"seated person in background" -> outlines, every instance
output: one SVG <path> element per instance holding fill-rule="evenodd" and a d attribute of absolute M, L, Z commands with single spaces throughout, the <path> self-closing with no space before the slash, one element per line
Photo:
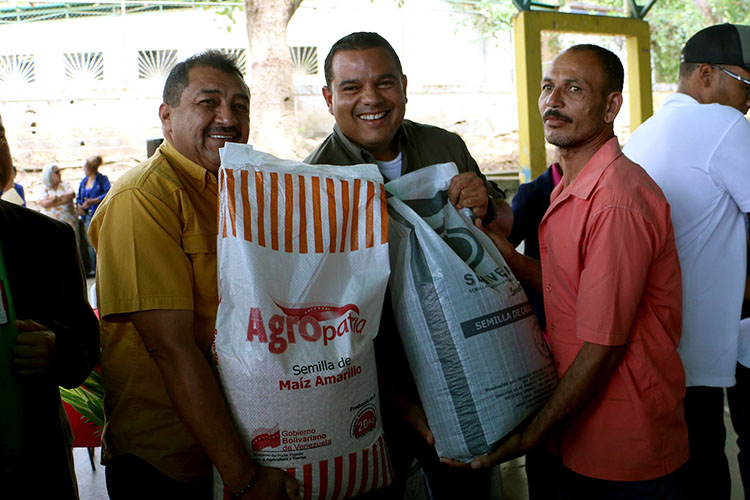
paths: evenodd
<path fill-rule="evenodd" d="M 15 183 L 15 179 L 17 174 L 17 168 L 12 165 L 12 174 L 3 190 L 2 199 L 19 205 L 26 206 L 25 195 L 23 186 L 18 183 Z"/>
<path fill-rule="evenodd" d="M 79 386 L 88 376 L 99 357 L 99 341 L 97 320 L 86 299 L 86 289 L 76 249 L 74 234 L 68 225 L 23 207 L 0 200 L 0 284 L 3 299 L 0 304 L 0 354 L 8 363 L 0 362 L 0 479 L 3 498 L 78 500 L 78 494 L 72 452 L 73 433 L 60 401 L 59 386 L 70 388 Z M 10 154 L 0 118 L 0 186 L 10 177 Z"/>
<path fill-rule="evenodd" d="M 562 171 L 559 163 L 554 163 L 535 179 L 520 186 L 511 203 L 513 214 L 513 227 L 508 239 L 515 247 L 524 241 L 524 255 L 537 259 L 540 259 L 538 233 L 538 228 L 545 213 L 550 204 L 550 195 L 555 186 L 562 180 Z M 534 290 L 526 284 L 522 284 L 531 303 L 541 329 L 544 330 L 546 325 L 544 310 L 543 294 Z"/>
<path fill-rule="evenodd" d="M 485 179 L 463 141 L 458 135 L 436 127 L 405 120 L 407 77 L 403 74 L 400 61 L 392 46 L 377 33 L 352 33 L 335 42 L 325 60 L 326 87 L 321 90 L 327 105 L 336 122 L 333 131 L 304 161 L 314 164 L 350 165 L 364 163 L 377 164 L 386 181 L 436 163 L 455 162 L 460 173 L 451 180 L 449 198 L 458 208 L 467 207 L 487 225 L 506 235 L 512 227 L 512 213 L 501 190 Z M 433 438 L 417 395 L 394 321 L 387 292 L 379 333 L 375 344 L 380 382 L 384 427 L 394 467 L 394 484 L 381 494 L 396 498 L 401 495 L 413 460 L 417 458 L 425 474 L 431 498 L 488 498 L 490 474 L 486 471 L 456 471 L 440 463 L 433 447 Z"/>
<path fill-rule="evenodd" d="M 71 225 L 76 233 L 76 238 L 78 241 L 78 219 L 76 215 L 74 206 L 75 192 L 68 183 L 61 180 L 61 170 L 57 164 L 50 164 L 43 170 L 42 177 L 45 197 L 38 202 L 42 208 L 42 213 Z"/>

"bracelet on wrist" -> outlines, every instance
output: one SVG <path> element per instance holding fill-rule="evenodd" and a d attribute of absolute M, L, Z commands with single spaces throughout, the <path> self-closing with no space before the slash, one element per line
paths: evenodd
<path fill-rule="evenodd" d="M 258 465 L 255 473 L 248 483 L 245 487 L 238 491 L 233 493 L 229 493 L 229 498 L 233 500 L 239 498 L 249 492 L 254 486 L 258 478 L 260 471 L 261 466 Z"/>

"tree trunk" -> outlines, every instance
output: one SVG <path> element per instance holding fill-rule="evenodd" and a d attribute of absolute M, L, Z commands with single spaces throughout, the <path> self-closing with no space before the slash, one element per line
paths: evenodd
<path fill-rule="evenodd" d="M 283 158 L 295 158 L 300 141 L 296 120 L 292 62 L 286 37 L 287 25 L 303 0 L 245 0 L 252 76 L 251 93 L 251 143 L 258 149 L 269 152 Z"/>

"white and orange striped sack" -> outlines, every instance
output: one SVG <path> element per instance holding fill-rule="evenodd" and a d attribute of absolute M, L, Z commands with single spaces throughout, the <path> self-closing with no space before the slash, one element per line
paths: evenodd
<path fill-rule="evenodd" d="M 246 145 L 228 144 L 222 149 L 222 166 L 219 173 L 218 266 L 220 300 L 214 345 L 214 359 L 235 425 L 253 457 L 263 465 L 280 468 L 299 481 L 304 499 L 339 499 L 354 496 L 389 484 L 393 476 L 382 430 L 373 342 L 377 332 L 389 273 L 387 204 L 381 175 L 375 165 L 342 166 L 315 166 L 279 159 Z M 227 495 L 217 478 L 214 499 Z"/>

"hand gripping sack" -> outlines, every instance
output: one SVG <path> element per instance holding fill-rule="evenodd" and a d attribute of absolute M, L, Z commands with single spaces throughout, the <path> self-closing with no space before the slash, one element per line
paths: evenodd
<path fill-rule="evenodd" d="M 278 159 L 245 145 L 227 144 L 222 151 L 222 165 L 219 176 L 219 220 L 218 263 L 220 296 L 214 345 L 214 359 L 235 425 L 253 457 L 262 465 L 280 468 L 300 482 L 303 498 L 327 499 L 346 498 L 389 484 L 393 475 L 382 432 L 373 344 L 377 331 L 389 272 L 387 210 L 381 176 L 374 164 L 348 167 L 314 166 Z M 220 485 L 215 490 L 215 498 L 221 498 Z"/>
<path fill-rule="evenodd" d="M 390 282 L 394 315 L 435 443 L 438 455 L 465 461 L 489 452 L 495 444 L 544 403 L 556 386 L 556 371 L 546 344 L 525 294 L 491 240 L 448 201 L 449 180 L 458 173 L 455 164 L 447 163 L 424 168 L 390 182 L 385 186 L 389 193 L 391 277 Z"/>

